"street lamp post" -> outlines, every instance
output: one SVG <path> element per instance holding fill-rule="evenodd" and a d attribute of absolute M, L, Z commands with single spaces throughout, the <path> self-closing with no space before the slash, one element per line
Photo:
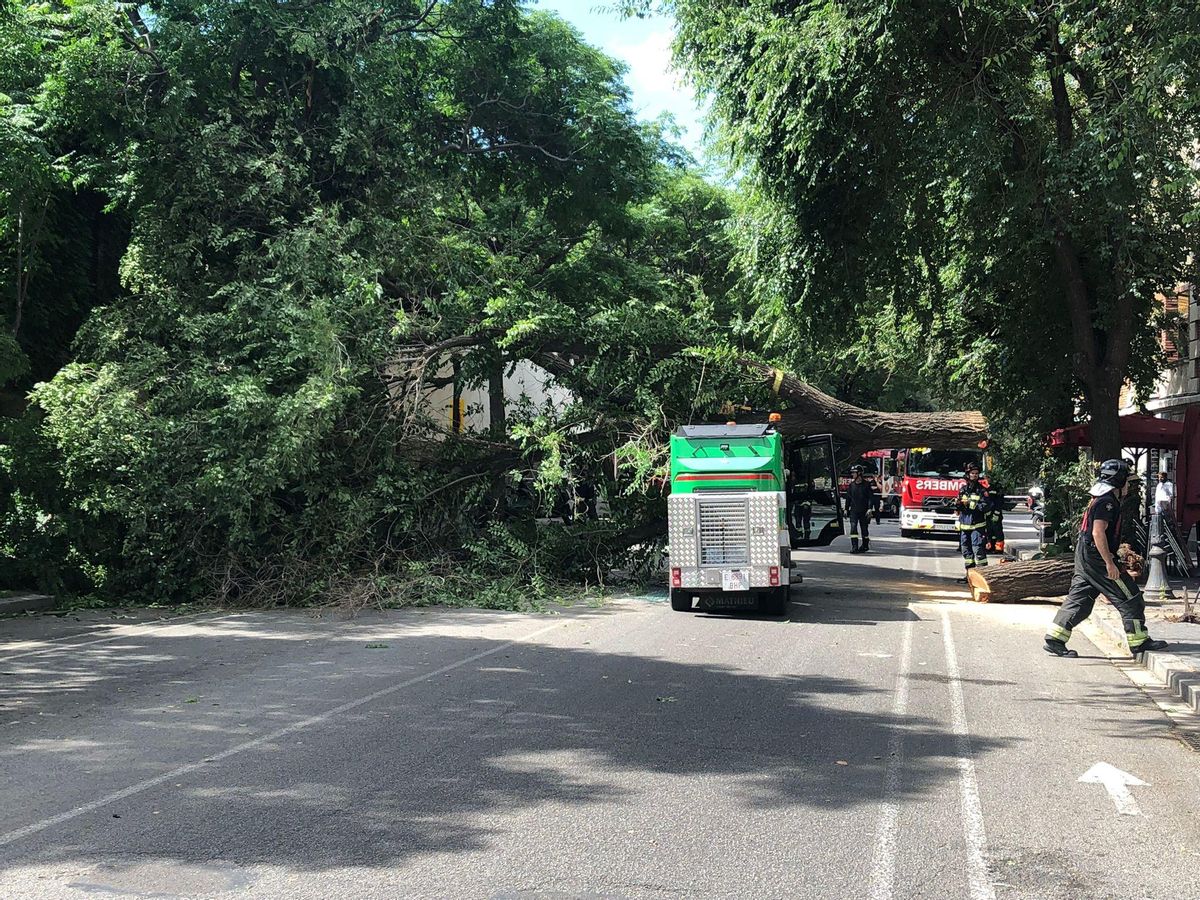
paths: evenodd
<path fill-rule="evenodd" d="M 1149 561 L 1149 572 L 1144 594 L 1147 600 L 1160 602 L 1175 597 L 1167 579 L 1164 560 L 1167 554 L 1165 547 L 1165 537 L 1162 530 L 1161 513 L 1156 511 L 1152 514 L 1147 556 Z"/>

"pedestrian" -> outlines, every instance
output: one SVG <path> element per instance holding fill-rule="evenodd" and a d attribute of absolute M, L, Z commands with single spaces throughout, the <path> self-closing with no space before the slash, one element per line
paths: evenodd
<path fill-rule="evenodd" d="M 1077 653 L 1066 646 L 1074 628 L 1091 614 L 1098 594 L 1107 596 L 1121 615 L 1130 651 L 1134 655 L 1150 650 L 1161 650 L 1167 646 L 1167 642 L 1150 638 L 1146 630 L 1144 598 L 1141 591 L 1129 574 L 1120 568 L 1116 555 L 1120 540 L 1121 501 L 1129 490 L 1130 468 L 1124 460 L 1112 459 L 1101 463 L 1097 480 L 1089 492 L 1092 498 L 1084 515 L 1076 545 L 1074 572 L 1068 596 L 1061 606 L 1045 636 L 1045 651 L 1060 657 L 1076 657 Z"/>
<path fill-rule="evenodd" d="M 864 469 L 860 464 L 851 468 L 852 479 L 847 489 L 846 502 L 846 511 L 850 520 L 851 553 L 867 552 L 870 548 L 869 539 L 869 521 L 873 500 L 873 492 L 870 485 L 864 478 Z"/>
<path fill-rule="evenodd" d="M 1179 528 L 1175 515 L 1175 487 L 1164 470 L 1157 473 L 1157 481 L 1154 500 L 1154 513 L 1159 516 L 1160 530 L 1164 528 L 1169 530 L 1181 552 L 1183 564 L 1189 562 L 1185 539 Z"/>
<path fill-rule="evenodd" d="M 989 509 L 987 493 L 980 481 L 980 465 L 970 461 L 965 468 L 966 479 L 960 490 L 955 504 L 961 551 L 966 572 L 977 567 L 986 567 L 988 563 L 986 545 L 987 514 Z"/>
<path fill-rule="evenodd" d="M 1165 517 L 1164 521 L 1173 520 L 1175 490 L 1165 471 L 1160 471 L 1157 476 L 1157 483 L 1155 491 L 1155 511 L 1160 515 Z"/>

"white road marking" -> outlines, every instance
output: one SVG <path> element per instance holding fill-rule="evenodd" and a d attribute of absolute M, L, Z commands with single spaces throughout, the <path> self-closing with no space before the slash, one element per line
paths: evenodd
<path fill-rule="evenodd" d="M 1097 783 L 1103 785 L 1113 802 L 1118 814 L 1140 816 L 1140 809 L 1129 788 L 1133 786 L 1148 786 L 1146 782 L 1105 762 L 1098 762 L 1077 780 L 1082 783 Z"/>
<path fill-rule="evenodd" d="M 0 656 L 0 665 L 17 659 L 121 640 L 136 638 L 141 631 L 156 633 L 199 620 L 207 621 L 228 618 L 246 614 L 241 612 L 232 613 L 224 612 L 201 612 L 156 622 L 147 622 L 116 626 L 121 630 L 121 634 L 111 634 L 105 637 L 92 640 L 71 642 L 70 637 L 44 642 L 52 644 L 38 649 L 3 656 Z"/>
<path fill-rule="evenodd" d="M 987 843 L 975 769 L 966 717 L 958 663 L 948 611 L 942 608 L 943 636 L 946 660 L 946 671 L 949 683 L 952 729 L 956 735 L 959 775 L 960 801 L 967 852 L 967 874 L 970 900 L 994 900 L 995 892 L 989 877 L 986 859 Z"/>
<path fill-rule="evenodd" d="M 890 900 L 893 893 L 897 847 L 896 842 L 899 808 L 898 798 L 903 764 L 904 732 L 901 726 L 908 707 L 909 677 L 914 619 L 907 619 L 904 628 L 895 696 L 892 711 L 893 720 L 888 743 L 888 759 L 885 765 L 884 790 L 871 867 L 869 897 L 873 900 Z"/>
<path fill-rule="evenodd" d="M 935 574 L 939 577 L 945 577 L 945 556 L 941 551 L 943 546 L 939 543 L 936 550 L 933 555 L 934 566 Z"/>
<path fill-rule="evenodd" d="M 265 735 L 244 742 L 201 760 L 180 767 L 103 796 L 91 802 L 48 818 L 0 835 L 0 848 L 111 804 L 146 791 L 242 753 L 274 742 L 397 692 L 510 648 L 562 626 L 564 622 L 557 622 L 500 645 L 474 654 L 426 673 L 389 686 L 353 701 L 346 702 L 323 713 L 309 717 Z"/>

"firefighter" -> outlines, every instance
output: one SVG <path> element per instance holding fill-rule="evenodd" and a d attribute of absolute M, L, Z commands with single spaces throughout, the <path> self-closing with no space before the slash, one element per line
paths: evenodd
<path fill-rule="evenodd" d="M 986 548 L 988 552 L 1004 553 L 1005 548 L 1005 538 L 1003 525 L 1004 513 L 1004 492 L 1001 486 L 992 480 L 986 490 L 988 505 L 986 535 L 987 533 Z"/>
<path fill-rule="evenodd" d="M 808 541 L 811 537 L 813 501 L 816 492 L 814 481 L 810 479 L 802 490 L 798 487 L 790 470 L 788 474 L 789 494 L 789 512 L 790 530 L 794 540 L 800 538 Z"/>
<path fill-rule="evenodd" d="M 851 468 L 852 480 L 847 490 L 846 503 L 846 511 L 850 520 L 850 533 L 853 553 L 865 552 L 870 549 L 869 538 L 869 521 L 873 500 L 873 492 L 870 485 L 864 478 L 864 469 L 860 464 Z"/>
<path fill-rule="evenodd" d="M 805 491 L 801 494 L 797 508 L 799 523 L 803 533 L 803 537 L 806 541 L 811 538 L 812 523 L 813 501 L 816 492 L 814 483 L 810 480 Z"/>
<path fill-rule="evenodd" d="M 960 546 L 965 568 L 968 572 L 975 567 L 984 567 L 988 565 L 986 546 L 987 515 L 989 511 L 989 503 L 986 491 L 979 479 L 981 467 L 976 463 L 972 462 L 967 464 L 965 471 L 966 480 L 959 492 L 955 505 L 958 519 L 957 527 L 959 532 Z"/>
<path fill-rule="evenodd" d="M 1076 657 L 1077 653 L 1066 646 L 1074 628 L 1092 613 L 1097 595 L 1104 593 L 1121 614 L 1131 654 L 1164 649 L 1168 642 L 1150 639 L 1146 631 L 1143 595 L 1132 578 L 1119 568 L 1116 555 L 1120 540 L 1121 500 L 1129 490 L 1130 466 L 1123 460 L 1113 459 L 1101 463 L 1097 480 L 1089 492 L 1092 498 L 1084 515 L 1076 545 L 1074 573 L 1069 592 L 1047 632 L 1044 645 L 1046 651 L 1059 657 Z"/>

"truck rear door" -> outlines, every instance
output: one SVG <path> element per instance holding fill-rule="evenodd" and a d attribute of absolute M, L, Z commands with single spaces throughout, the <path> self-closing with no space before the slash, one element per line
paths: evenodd
<path fill-rule="evenodd" d="M 837 471 L 835 465 L 833 438 L 827 434 L 794 439 L 787 443 L 786 458 L 788 470 L 788 518 L 793 548 L 829 545 L 834 538 L 844 534 L 844 521 L 838 495 Z"/>

